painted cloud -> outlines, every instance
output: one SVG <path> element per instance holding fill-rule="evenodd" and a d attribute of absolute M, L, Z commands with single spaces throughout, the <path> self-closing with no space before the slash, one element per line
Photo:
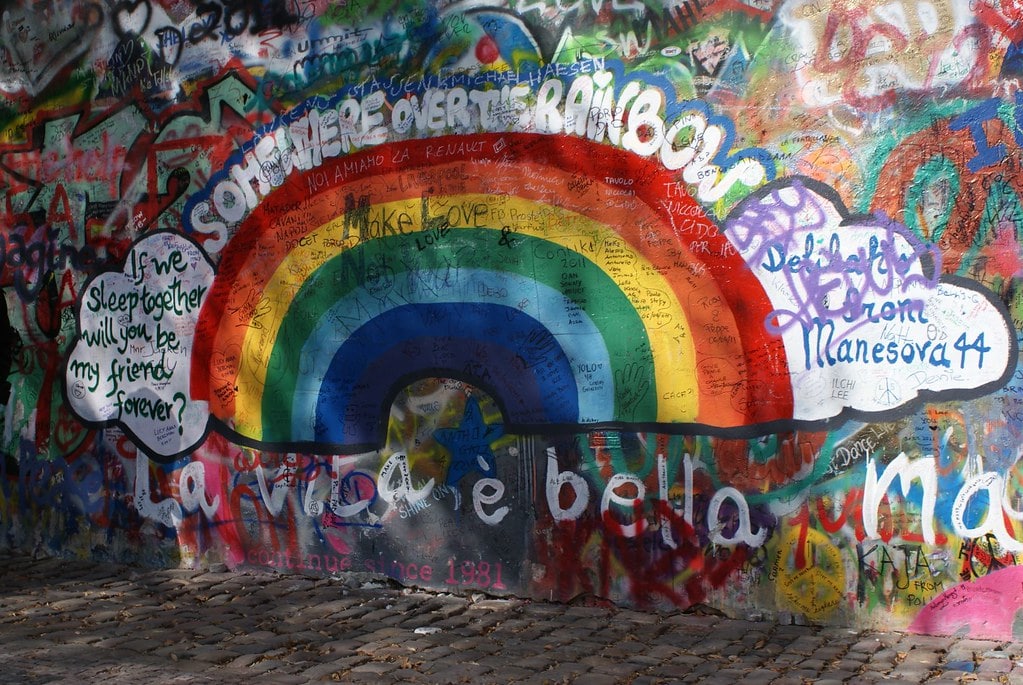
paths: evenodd
<path fill-rule="evenodd" d="M 84 421 L 97 424 L 118 423 L 148 454 L 165 458 L 185 453 L 199 443 L 206 433 L 209 415 L 206 402 L 193 401 L 189 395 L 190 358 L 197 319 L 214 272 L 203 251 L 189 239 L 174 233 L 161 232 L 149 235 L 132 247 L 121 272 L 107 272 L 92 279 L 84 288 L 79 313 L 79 336 L 66 366 L 66 386 L 71 407 Z"/>
<path fill-rule="evenodd" d="M 941 274 L 941 253 L 904 227 L 881 216 L 850 216 L 832 189 L 809 179 L 785 179 L 765 187 L 738 206 L 726 224 L 726 232 L 764 287 L 774 308 L 764 325 L 782 336 L 789 361 L 795 404 L 793 418 L 800 422 L 832 419 L 848 409 L 855 413 L 887 412 L 917 399 L 940 393 L 942 399 L 951 399 L 1002 383 L 1016 352 L 1016 341 L 1003 306 L 975 282 Z"/>

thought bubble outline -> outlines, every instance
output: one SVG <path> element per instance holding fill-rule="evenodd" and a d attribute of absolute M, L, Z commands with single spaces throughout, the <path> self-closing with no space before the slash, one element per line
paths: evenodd
<path fill-rule="evenodd" d="M 77 418 L 90 427 L 118 426 L 140 450 L 156 462 L 169 463 L 190 453 L 205 440 L 211 428 L 208 402 L 192 400 L 189 393 L 191 360 L 195 327 L 215 274 L 214 265 L 202 247 L 188 236 L 172 231 L 161 230 L 145 234 L 134 242 L 119 267 L 94 275 L 83 285 L 76 305 L 75 332 L 64 370 L 64 399 Z M 112 381 L 114 354 L 96 362 L 95 353 L 112 344 L 129 344 L 124 335 L 119 339 L 110 333 L 126 323 L 135 326 L 135 332 L 155 334 L 157 321 L 165 334 L 173 333 L 181 349 L 157 350 L 154 340 L 140 340 L 140 344 L 151 344 L 151 355 L 160 355 L 159 363 L 146 366 L 156 380 Z M 185 293 L 204 285 L 197 306 L 181 306 L 183 315 L 163 308 L 156 318 L 156 306 L 175 280 L 186 283 Z M 129 402 L 168 416 L 166 420 L 124 415 L 123 409 Z M 144 256 L 162 256 L 167 273 L 159 274 L 153 261 L 139 271 L 136 265 L 144 265 Z M 112 312 L 105 305 L 112 296 L 125 306 Z M 154 307 L 151 314 L 146 312 L 141 300 L 147 292 Z M 176 250 L 184 255 L 185 263 L 172 262 L 170 256 Z M 138 362 L 133 352 L 123 358 L 126 363 Z M 101 302 L 93 295 L 97 288 L 107 296 Z M 93 313 L 91 302 L 99 302 L 99 308 Z M 166 363 L 168 354 L 173 358 L 171 364 Z"/>
<path fill-rule="evenodd" d="M 790 176 L 765 185 L 740 203 L 729 215 L 723 229 L 761 283 L 775 311 L 792 315 L 787 323 L 774 322 L 785 344 L 795 403 L 792 420 L 794 424 L 823 427 L 848 420 L 868 421 L 905 415 L 926 402 L 964 400 L 985 396 L 1004 386 L 1014 372 L 1013 360 L 1018 358 L 1019 345 L 1007 306 L 992 292 L 969 278 L 940 273 L 940 254 L 935 246 L 917 237 L 908 228 L 881 215 L 851 214 L 838 194 L 832 187 L 808 177 Z M 977 383 L 964 378 L 930 378 L 912 388 L 870 388 L 876 392 L 905 393 L 887 407 L 869 406 L 858 398 L 820 410 L 829 398 L 807 397 L 807 389 L 866 369 L 867 380 L 914 377 L 924 369 L 901 360 L 889 366 L 860 364 L 843 361 L 819 364 L 817 350 L 812 336 L 803 337 L 809 320 L 816 327 L 815 313 L 785 310 L 783 305 L 797 303 L 819 305 L 811 302 L 808 293 L 794 291 L 780 268 L 776 272 L 765 267 L 764 239 L 773 233 L 755 226 L 784 216 L 786 209 L 796 208 L 802 192 L 821 203 L 822 214 L 827 220 L 817 229 L 851 236 L 854 229 L 895 238 L 900 247 L 914 250 L 920 268 L 909 273 L 902 291 L 891 296 L 913 302 L 908 311 L 918 309 L 936 326 L 955 322 L 957 314 L 949 304 L 965 298 L 973 307 L 971 315 L 1000 323 L 998 330 L 961 324 L 958 330 L 995 335 L 987 343 L 1005 357 L 998 373 L 983 371 Z M 837 310 L 834 338 L 835 345 L 859 332 L 893 323 L 898 324 L 903 312 L 898 310 L 894 322 L 880 318 L 875 304 L 875 320 L 861 321 L 864 311 L 848 320 Z M 884 340 L 884 357 L 889 355 L 888 343 L 896 341 L 900 354 L 903 344 L 914 342 L 901 331 L 897 340 Z M 945 342 L 953 355 L 956 336 L 950 334 Z M 977 375 L 978 370 L 961 369 L 961 376 Z M 958 383 L 952 387 L 936 387 L 943 380 Z M 796 230 L 807 230 L 795 220 Z M 792 331 L 801 328 L 798 339 Z M 807 413 L 807 408 L 817 409 L 817 413 Z M 805 209 L 811 215 L 815 207 Z"/>

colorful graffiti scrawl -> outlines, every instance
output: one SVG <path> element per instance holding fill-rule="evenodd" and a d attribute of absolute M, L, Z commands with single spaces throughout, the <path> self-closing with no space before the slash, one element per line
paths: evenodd
<path fill-rule="evenodd" d="M 1023 372 L 1018 361 L 1022 315 L 1020 13 L 1013 2 L 748 0 L 383 2 L 96 0 L 92 2 L 8 3 L 0 17 L 0 333 L 0 530 L 4 545 L 45 553 L 158 565 L 257 567 L 320 575 L 367 571 L 419 586 L 560 600 L 599 599 L 644 609 L 708 605 L 732 615 L 1003 638 L 1020 637 L 1018 560 L 1023 560 Z"/>

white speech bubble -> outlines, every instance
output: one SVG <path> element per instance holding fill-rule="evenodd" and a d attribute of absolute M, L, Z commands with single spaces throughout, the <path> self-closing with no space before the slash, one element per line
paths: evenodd
<path fill-rule="evenodd" d="M 953 399 L 976 396 L 1003 383 L 1018 349 L 1007 311 L 990 292 L 969 279 L 941 275 L 941 252 L 904 227 L 882 216 L 850 216 L 834 190 L 812 179 L 790 178 L 770 184 L 742 202 L 726 221 L 726 233 L 761 283 L 774 308 L 763 324 L 782 338 L 787 355 L 794 400 L 793 418 L 798 421 L 826 421 L 848 411 L 858 414 L 884 414 L 920 399 Z"/>
<path fill-rule="evenodd" d="M 192 400 L 189 393 L 190 364 L 194 333 L 201 308 L 214 276 L 213 268 L 201 248 L 186 237 L 169 231 L 150 234 L 132 247 L 121 272 L 106 272 L 95 277 L 84 286 L 78 313 L 78 336 L 64 372 L 70 407 L 83 421 L 94 424 L 118 424 L 152 458 L 166 461 L 189 451 L 203 440 L 209 423 L 208 402 Z"/>

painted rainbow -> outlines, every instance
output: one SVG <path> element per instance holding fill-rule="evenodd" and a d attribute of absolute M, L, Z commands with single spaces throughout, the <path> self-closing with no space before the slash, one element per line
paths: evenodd
<path fill-rule="evenodd" d="M 489 134 L 392 143 L 328 161 L 313 170 L 293 173 L 241 222 L 224 251 L 197 327 L 191 374 L 192 397 L 209 402 L 213 415 L 244 444 L 337 454 L 375 447 L 382 441 L 392 398 L 405 386 L 425 377 L 452 377 L 476 385 L 495 397 L 509 432 L 542 433 L 627 427 L 666 431 L 734 433 L 792 419 L 792 394 L 783 344 L 762 325 L 772 308 L 758 280 L 672 173 L 630 153 L 581 139 L 530 134 Z"/>

